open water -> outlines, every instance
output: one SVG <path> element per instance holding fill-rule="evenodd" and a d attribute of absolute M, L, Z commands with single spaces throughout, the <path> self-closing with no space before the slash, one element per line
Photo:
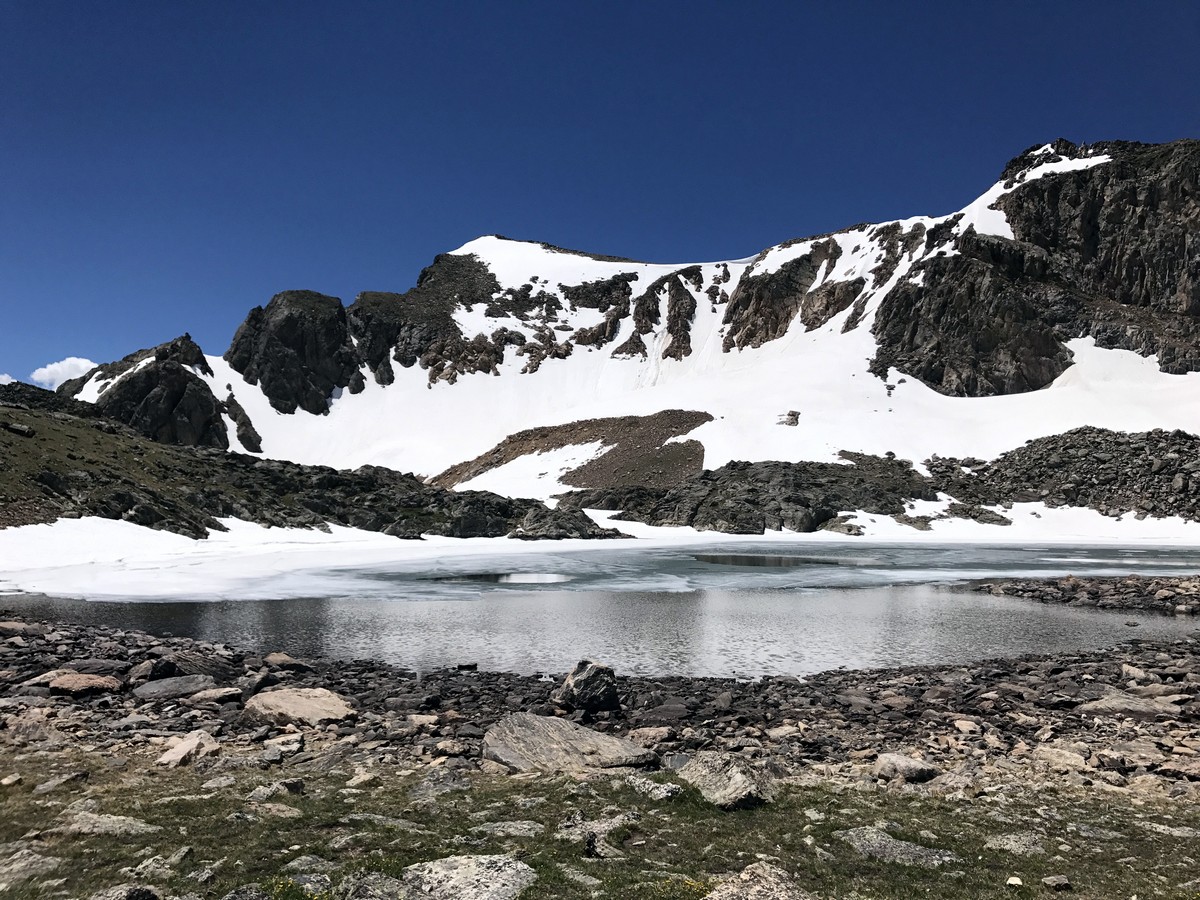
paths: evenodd
<path fill-rule="evenodd" d="M 766 674 L 804 674 L 830 669 L 961 662 L 1030 653 L 1056 653 L 1109 646 L 1128 639 L 1186 635 L 1200 627 L 1200 620 L 1062 607 L 969 592 L 964 583 L 982 578 L 1072 574 L 1187 574 L 1200 571 L 1200 550 L 1036 547 L 741 544 L 638 548 L 622 543 L 584 552 L 458 557 L 369 569 L 348 568 L 287 575 L 288 589 L 275 598 L 193 602 L 167 595 L 154 600 L 93 602 L 30 596 L 2 596 L 0 607 L 78 621 L 177 634 L 262 650 L 283 649 L 295 655 L 378 659 L 422 670 L 467 663 L 494 670 L 561 673 L 583 657 L 605 661 L 619 672 L 753 677 Z"/>

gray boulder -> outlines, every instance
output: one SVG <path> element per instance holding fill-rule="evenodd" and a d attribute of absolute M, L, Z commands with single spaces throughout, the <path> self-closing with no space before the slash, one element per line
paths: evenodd
<path fill-rule="evenodd" d="M 532 867 L 508 855 L 476 855 L 472 856 L 454 856 L 410 866 L 403 871 L 403 883 L 414 891 L 402 900 L 514 900 L 538 879 Z"/>
<path fill-rule="evenodd" d="M 550 695 L 552 701 L 568 708 L 592 712 L 620 710 L 620 704 L 615 675 L 611 667 L 582 659 L 567 676 L 563 684 Z"/>
<path fill-rule="evenodd" d="M 561 719 L 516 712 L 495 724 L 485 733 L 482 744 L 483 756 L 516 771 L 573 772 L 624 767 L 655 766 L 658 759 L 654 752 L 622 739 L 602 734 Z"/>
<path fill-rule="evenodd" d="M 765 862 L 759 862 L 748 866 L 740 872 L 725 879 L 708 895 L 708 900 L 812 900 L 813 895 L 799 889 L 790 875 L 778 867 Z"/>
<path fill-rule="evenodd" d="M 878 756 L 873 771 L 876 777 L 892 780 L 897 778 L 909 783 L 923 783 L 931 780 L 941 774 L 941 769 L 933 764 L 898 753 L 885 753 Z"/>
<path fill-rule="evenodd" d="M 207 675 L 186 675 L 147 682 L 134 689 L 135 696 L 142 700 L 169 700 L 192 696 L 197 693 L 216 687 L 216 683 L 212 677 Z"/>
<path fill-rule="evenodd" d="M 726 810 L 749 808 L 770 802 L 775 799 L 777 788 L 774 778 L 765 772 L 755 768 L 745 759 L 734 754 L 711 751 L 702 751 L 697 753 L 677 772 L 680 777 L 698 789 L 706 801 Z"/>

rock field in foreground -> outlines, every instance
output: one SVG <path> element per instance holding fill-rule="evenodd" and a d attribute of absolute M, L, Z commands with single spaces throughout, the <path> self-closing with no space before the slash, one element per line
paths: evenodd
<path fill-rule="evenodd" d="M 588 712 L 557 705 L 551 697 L 560 680 L 477 671 L 412 672 L 369 661 L 296 660 L 281 651 L 260 656 L 210 642 L 0 616 L 0 788 L 0 883 L 12 897 L 82 897 L 123 883 L 177 897 L 343 897 L 689 897 L 890 896 L 890 886 L 923 884 L 942 896 L 1013 896 L 1009 876 L 1040 888 L 1042 878 L 1068 878 L 1083 896 L 1193 896 L 1200 875 L 1191 845 L 1200 833 L 1200 641 L 1131 642 L 1114 649 L 1065 656 L 757 680 L 621 677 L 556 697 L 618 694 L 621 709 Z M 591 666 L 585 678 L 613 679 L 607 667 Z"/>

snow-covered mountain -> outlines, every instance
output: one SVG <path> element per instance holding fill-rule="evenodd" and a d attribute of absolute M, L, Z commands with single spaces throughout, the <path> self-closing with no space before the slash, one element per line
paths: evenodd
<path fill-rule="evenodd" d="M 624 443 L 623 460 L 640 453 L 652 464 L 608 467 L 611 479 L 672 478 L 672 459 L 713 469 L 732 460 L 836 460 L 840 451 L 896 455 L 919 462 L 933 455 L 991 458 L 1030 439 L 1088 424 L 1123 431 L 1200 428 L 1200 199 L 1200 141 L 1153 145 L 1112 142 L 1084 147 L 1058 141 L 1030 149 L 1008 164 L 998 182 L 958 212 L 855 227 L 769 247 L 752 258 L 700 263 L 648 264 L 489 235 L 436 258 L 406 294 L 363 292 L 351 306 L 313 292 L 287 291 L 249 314 L 224 356 L 205 355 L 187 336 L 96 369 L 60 389 L 166 442 L 218 447 L 345 469 L 374 464 L 514 496 L 550 497 L 573 481 L 570 473 Z"/>

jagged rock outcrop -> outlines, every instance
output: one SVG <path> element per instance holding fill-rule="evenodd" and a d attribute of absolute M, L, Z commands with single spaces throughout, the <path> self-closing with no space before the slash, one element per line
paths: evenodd
<path fill-rule="evenodd" d="M 506 340 L 482 342 L 487 345 L 468 346 L 473 335 L 464 335 L 453 319 L 453 311 L 460 306 L 470 308 L 477 304 L 490 304 L 501 289 L 493 274 L 474 257 L 441 253 L 419 276 L 415 287 L 405 293 L 363 292 L 347 311 L 347 322 L 362 362 L 369 366 L 378 384 L 390 384 L 394 379 L 392 360 L 407 368 L 417 364 L 430 371 L 429 380 L 455 380 L 459 374 L 476 371 L 490 371 L 502 358 Z"/>
<path fill-rule="evenodd" d="M 1016 187 L 998 200 L 1014 239 L 965 233 L 956 243 L 957 255 L 932 257 L 919 264 L 924 283 L 902 282 L 882 300 L 873 327 L 880 346 L 871 369 L 881 376 L 894 366 L 946 394 L 977 396 L 1033 390 L 1045 386 L 1071 364 L 1064 341 L 1092 335 L 1100 346 L 1158 355 L 1162 370 L 1177 373 L 1200 370 L 1200 256 L 1195 249 L 1200 222 L 1200 141 L 1180 141 L 1162 146 L 1110 141 L 1087 148 L 1111 159 L 1093 167 L 1051 174 L 1020 185 L 1016 179 L 1036 162 L 1081 156 L 1082 148 L 1060 139 L 1049 154 L 1027 151 L 1008 165 L 1003 177 Z"/>
<path fill-rule="evenodd" d="M 208 385 L 187 368 L 174 360 L 161 361 L 156 359 L 115 382 L 112 387 L 100 395 L 95 405 L 104 415 L 129 425 L 154 440 L 164 443 L 227 449 L 229 445 L 227 429 L 221 415 L 223 406 L 213 395 Z"/>
<path fill-rule="evenodd" d="M 208 385 L 197 373 L 212 376 L 212 370 L 199 345 L 186 333 L 172 341 L 133 353 L 114 363 L 99 366 L 79 378 L 70 380 L 57 388 L 60 395 L 70 397 L 77 395 L 93 380 L 101 386 L 94 408 L 101 415 L 131 427 L 157 442 L 224 449 L 230 447 L 227 429 L 221 414 L 227 409 L 213 394 Z"/>
<path fill-rule="evenodd" d="M 732 462 L 716 470 L 706 471 L 671 488 L 655 490 L 638 487 L 576 492 L 565 496 L 560 506 L 623 510 L 618 518 L 658 525 L 689 526 L 700 530 L 742 534 L 762 534 L 766 529 L 811 532 L 836 519 L 839 511 L 862 510 L 885 515 L 903 515 L 906 501 L 937 497 L 929 481 L 914 471 L 908 461 L 845 453 L 841 454 L 855 465 L 827 463 Z"/>
<path fill-rule="evenodd" d="M 65 381 L 55 390 L 62 395 L 75 397 L 88 382 L 94 380 L 101 385 L 101 391 L 105 390 L 105 383 L 111 383 L 151 358 L 159 362 L 173 361 L 183 366 L 193 368 L 204 374 L 211 375 L 212 371 L 200 347 L 186 332 L 179 337 L 154 347 L 136 351 L 115 362 L 99 365 L 79 377 Z"/>
<path fill-rule="evenodd" d="M 347 325 L 346 311 L 339 299 L 310 291 L 285 291 L 274 296 L 266 307 L 255 307 L 237 331 L 224 359 L 250 383 L 259 385 L 276 410 L 291 414 L 298 408 L 317 415 L 327 413 L 331 395 L 337 388 L 348 388 L 352 394 L 362 391 L 364 383 Z"/>

